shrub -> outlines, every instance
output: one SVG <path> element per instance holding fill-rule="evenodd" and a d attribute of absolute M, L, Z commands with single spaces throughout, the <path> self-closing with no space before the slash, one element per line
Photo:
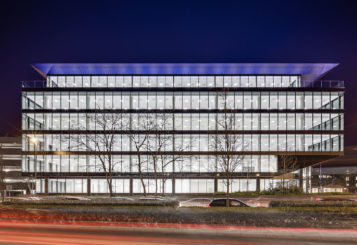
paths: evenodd
<path fill-rule="evenodd" d="M 260 195 L 295 195 L 304 194 L 303 190 L 301 188 L 294 186 L 293 187 L 287 188 L 276 188 L 268 190 L 260 191 L 261 192 L 255 191 L 237 192 L 233 192 L 229 194 L 232 196 L 241 196 Z M 227 193 L 225 192 L 215 192 L 212 194 L 216 196 L 220 195 L 224 195 Z"/>
<path fill-rule="evenodd" d="M 268 190 L 262 191 L 259 193 L 262 195 L 293 195 L 304 194 L 303 190 L 301 188 L 294 186 L 293 186 L 289 188 L 276 188 Z"/>
<path fill-rule="evenodd" d="M 248 191 L 244 192 L 233 192 L 232 195 L 245 196 L 254 195 L 258 195 L 261 193 L 254 191 Z"/>
<path fill-rule="evenodd" d="M 222 195 L 226 195 L 226 192 L 214 192 L 213 195 L 217 196 Z"/>
<path fill-rule="evenodd" d="M 253 191 L 247 191 L 245 192 L 232 192 L 231 191 L 230 196 L 246 196 L 255 195 L 259 195 L 259 192 Z M 213 195 L 217 196 L 222 195 L 222 196 L 227 194 L 225 193 L 227 192 L 214 192 Z"/>
<path fill-rule="evenodd" d="M 329 202 L 313 201 L 306 201 L 296 200 L 282 201 L 274 200 L 270 202 L 269 206 L 272 207 L 356 207 L 357 205 L 357 204 L 352 201 L 333 201 Z"/>

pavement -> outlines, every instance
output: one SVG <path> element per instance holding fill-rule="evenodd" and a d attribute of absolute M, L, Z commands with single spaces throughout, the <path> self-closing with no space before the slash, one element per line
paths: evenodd
<path fill-rule="evenodd" d="M 54 196 L 46 196 L 44 195 L 32 196 L 10 197 L 6 198 L 7 200 L 30 201 L 59 200 L 57 199 L 69 200 L 88 201 L 105 200 L 130 201 L 137 201 L 143 199 L 149 199 L 161 201 L 185 201 L 194 198 L 225 198 L 225 195 L 213 195 L 203 194 L 201 195 L 180 195 L 172 196 L 168 195 L 163 197 L 161 196 L 150 196 L 144 197 L 139 195 L 127 196 L 121 196 L 110 197 L 107 195 L 78 196 L 70 196 L 66 195 Z M 274 200 L 279 201 L 287 201 L 291 200 L 308 201 L 314 201 L 317 197 L 329 198 L 334 197 L 350 199 L 356 201 L 357 201 L 357 195 L 352 194 L 348 195 L 330 195 L 326 194 L 322 195 L 314 194 L 305 194 L 303 195 L 231 195 L 231 198 L 240 199 L 238 200 L 247 201 L 251 200 L 272 201 Z"/>
<path fill-rule="evenodd" d="M 317 200 L 315 199 L 319 197 L 322 198 L 344 198 L 352 200 L 357 201 L 357 195 L 353 194 L 343 195 L 331 195 L 325 194 L 321 195 L 315 194 L 305 194 L 303 195 L 231 195 L 231 198 L 233 198 L 245 201 L 252 200 L 276 201 L 287 201 L 291 200 L 291 201 L 295 200 L 304 201 L 312 201 Z M 186 200 L 193 198 L 198 198 L 204 196 L 177 196 L 177 197 L 179 201 Z M 205 197 L 210 198 L 225 198 L 225 196 L 223 195 L 214 195 L 216 196 L 211 195 L 211 196 L 208 195 Z"/>
<path fill-rule="evenodd" d="M 238 244 L 243 245 L 284 244 L 308 244 L 312 245 L 329 244 L 357 244 L 357 229 L 319 229 L 266 227 L 228 226 L 212 225 L 168 224 L 146 223 L 115 223 L 83 222 L 55 224 L 48 222 L 29 222 L 0 220 L 0 244 L 67 244 L 69 245 L 90 244 L 172 244 Z"/>

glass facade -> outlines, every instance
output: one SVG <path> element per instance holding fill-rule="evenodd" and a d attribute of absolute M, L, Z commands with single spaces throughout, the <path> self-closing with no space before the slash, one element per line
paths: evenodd
<path fill-rule="evenodd" d="M 303 87 L 302 75 L 270 75 L 182 76 L 178 75 L 160 76 L 48 75 L 44 87 L 22 88 L 22 119 L 23 173 L 28 174 L 37 173 L 36 192 L 41 193 L 108 193 L 108 186 L 101 156 L 106 147 L 99 144 L 92 148 L 83 146 L 80 141 L 86 142 L 97 139 L 108 133 L 108 127 L 93 119 L 102 114 L 107 118 L 115 118 L 120 115 L 121 124 L 109 133 L 113 135 L 112 156 L 111 161 L 116 163 L 114 167 L 113 193 L 143 193 L 143 182 L 146 187 L 146 192 L 153 193 L 158 189 L 168 193 L 211 193 L 217 191 L 224 191 L 225 186 L 217 167 L 217 157 L 220 153 L 214 143 L 216 138 L 228 134 L 237 136 L 244 145 L 241 150 L 231 153 L 244 156 L 241 164 L 235 169 L 230 191 L 255 191 L 259 188 L 265 190 L 276 184 L 272 177 L 279 175 L 279 155 L 292 154 L 299 156 L 338 154 L 343 151 L 344 109 L 344 88 L 323 88 Z M 133 139 L 134 132 L 137 138 L 156 139 L 160 136 L 169 139 L 159 153 L 171 159 L 164 169 L 157 167 L 161 177 L 156 181 L 148 149 L 141 149 L 138 156 L 137 144 Z M 146 129 L 142 123 L 149 117 L 157 121 L 165 117 L 165 122 L 160 129 Z M 233 115 L 234 125 L 228 133 L 221 123 L 227 113 Z M 39 140 L 37 145 L 30 141 L 35 136 Z M 139 173 L 145 176 L 140 180 Z M 143 166 L 137 167 L 141 160 Z"/>
<path fill-rule="evenodd" d="M 136 92 L 126 92 L 128 91 L 116 92 L 109 91 L 101 92 L 82 92 L 74 91 L 58 92 L 39 91 L 35 92 L 23 92 L 23 109 L 34 110 L 42 109 L 53 110 L 95 110 L 99 109 L 128 110 L 183 110 L 223 110 L 223 106 L 222 99 L 217 92 L 176 91 L 172 92 L 151 92 L 146 91 Z M 271 91 L 263 92 L 251 92 L 227 91 L 227 101 L 237 110 L 300 110 L 318 109 L 321 110 L 334 110 L 343 109 L 343 93 L 339 92 L 275 92 Z"/>
<path fill-rule="evenodd" d="M 301 87 L 301 77 L 296 75 L 266 76 L 247 75 L 245 76 L 188 76 L 142 76 L 68 76 L 47 76 L 47 87 L 67 87 L 71 88 L 75 87 L 86 88 L 90 87 L 95 88 L 146 88 L 171 88 L 175 87 L 182 88 L 202 88 L 225 87 L 241 87 L 252 88 L 257 87 L 261 88 L 274 87 Z"/>

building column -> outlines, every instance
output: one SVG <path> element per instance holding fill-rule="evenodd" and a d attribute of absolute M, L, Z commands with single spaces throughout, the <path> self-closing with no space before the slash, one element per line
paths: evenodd
<path fill-rule="evenodd" d="M 217 175 L 214 179 L 214 192 L 218 192 L 218 182 Z"/>
<path fill-rule="evenodd" d="M 129 191 L 130 195 L 133 195 L 133 179 L 130 175 L 129 184 Z"/>
<path fill-rule="evenodd" d="M 304 185 L 304 182 L 303 169 L 300 169 L 299 172 L 299 188 L 302 189 L 303 189 Z"/>
<path fill-rule="evenodd" d="M 48 195 L 48 177 L 45 178 L 45 182 L 44 184 L 45 186 L 44 185 L 45 189 L 45 194 Z"/>
<path fill-rule="evenodd" d="M 260 192 L 260 179 L 259 175 L 256 179 L 256 191 L 259 192 Z"/>
<path fill-rule="evenodd" d="M 87 179 L 87 195 L 91 195 L 91 179 L 89 176 Z"/>
<path fill-rule="evenodd" d="M 175 195 L 175 178 L 173 174 L 172 181 L 172 195 Z"/>

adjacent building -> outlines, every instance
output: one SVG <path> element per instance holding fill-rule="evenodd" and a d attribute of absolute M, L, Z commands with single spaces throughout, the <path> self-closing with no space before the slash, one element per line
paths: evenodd
<path fill-rule="evenodd" d="M 217 145 L 218 141 L 228 135 L 237 141 L 229 154 L 240 157 L 238 166 L 232 172 L 231 192 L 265 190 L 280 186 L 282 182 L 280 176 L 343 154 L 344 87 L 342 81 L 321 81 L 320 79 L 338 64 L 254 64 L 230 63 L 218 64 L 211 63 L 201 64 L 39 64 L 32 65 L 46 80 L 22 83 L 22 141 L 23 151 L 22 166 L 23 174 L 36 180 L 36 193 L 78 193 L 93 194 L 108 193 L 108 175 L 112 178 L 113 192 L 119 194 L 132 194 L 146 192 L 153 193 L 159 190 L 168 193 L 211 193 L 225 190 L 223 174 L 219 166 L 219 157 L 223 154 Z M 306 173 L 301 171 L 300 177 L 291 183 L 307 189 L 305 181 Z M 102 141 L 112 135 L 110 143 Z M 230 122 L 227 128 L 227 114 Z M 162 147 L 159 140 L 163 139 Z"/>
<path fill-rule="evenodd" d="M 357 193 L 357 146 L 346 146 L 345 149 L 344 155 L 333 159 L 322 162 L 311 167 L 311 193 L 328 192 L 342 192 Z"/>
<path fill-rule="evenodd" d="M 22 176 L 22 172 L 21 165 L 22 160 L 21 153 L 22 155 L 21 141 L 21 137 L 0 137 L 0 196 L 12 196 L 21 194 L 25 194 L 28 189 L 27 180 Z"/>

